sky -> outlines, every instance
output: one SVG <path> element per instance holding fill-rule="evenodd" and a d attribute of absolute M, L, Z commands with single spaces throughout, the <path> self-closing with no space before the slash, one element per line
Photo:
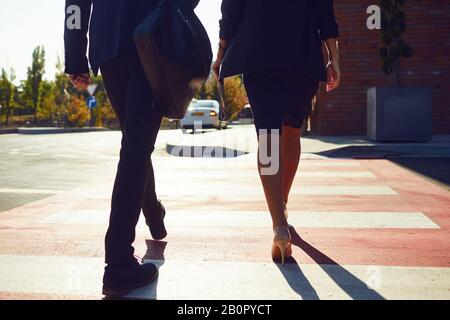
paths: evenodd
<path fill-rule="evenodd" d="M 63 58 L 64 46 L 63 40 L 64 22 L 64 0 L 0 0 L 0 68 L 8 69 L 12 67 L 15 71 L 17 77 L 16 84 L 25 79 L 28 66 L 31 64 L 31 58 L 33 49 L 39 45 L 44 45 L 46 52 L 46 71 L 45 78 L 49 80 L 53 79 L 56 70 L 55 66 L 58 55 Z M 200 0 L 200 3 L 196 10 L 197 14 L 204 24 L 210 36 L 212 44 L 213 50 L 216 50 L 218 41 L 219 26 L 218 22 L 220 18 L 220 6 L 221 0 Z"/>

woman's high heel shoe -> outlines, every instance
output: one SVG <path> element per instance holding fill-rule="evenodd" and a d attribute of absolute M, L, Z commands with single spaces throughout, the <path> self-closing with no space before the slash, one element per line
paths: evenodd
<path fill-rule="evenodd" d="M 281 259 L 282 265 L 284 265 L 286 257 L 290 257 L 292 254 L 291 239 L 291 235 L 288 226 L 281 226 L 274 229 L 274 237 L 272 251 L 272 256 L 274 259 L 277 258 L 278 249 L 281 255 Z"/>

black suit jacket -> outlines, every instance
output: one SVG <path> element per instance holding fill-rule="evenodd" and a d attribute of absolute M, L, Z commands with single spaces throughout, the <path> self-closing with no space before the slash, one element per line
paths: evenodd
<path fill-rule="evenodd" d="M 326 75 L 321 46 L 321 40 L 339 37 L 339 30 L 334 13 L 332 0 L 222 0 L 222 18 L 220 22 L 220 35 L 222 39 L 229 41 L 230 45 L 224 58 L 221 70 L 221 78 L 239 74 L 262 71 L 273 72 L 297 72 L 318 80 L 325 81 Z"/>
<path fill-rule="evenodd" d="M 89 64 L 86 55 L 88 43 L 87 34 L 89 29 L 89 61 L 94 74 L 98 73 L 99 66 L 111 60 L 121 52 L 130 50 L 134 48 L 134 44 L 133 33 L 136 28 L 146 16 L 152 12 L 159 0 L 66 0 L 66 13 L 64 38 L 65 42 L 65 72 L 68 74 L 80 74 L 89 72 Z M 67 9 L 73 5 L 78 6 L 81 11 L 81 28 L 72 30 L 68 28 L 67 23 L 68 18 L 72 16 L 73 11 Z M 177 0 L 191 2 L 194 9 L 197 5 L 199 0 Z"/>

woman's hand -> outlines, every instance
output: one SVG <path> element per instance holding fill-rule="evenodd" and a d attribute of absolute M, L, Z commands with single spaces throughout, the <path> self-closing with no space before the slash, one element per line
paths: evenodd
<path fill-rule="evenodd" d="M 222 56 L 217 56 L 217 57 L 213 65 L 212 64 L 212 69 L 217 80 L 219 79 L 220 74 L 220 70 L 223 58 Z"/>
<path fill-rule="evenodd" d="M 333 91 L 334 90 L 339 87 L 341 78 L 341 72 L 339 62 L 338 60 L 331 60 L 327 67 L 327 79 L 326 88 L 327 92 Z"/>
<path fill-rule="evenodd" d="M 91 83 L 90 74 L 86 73 L 87 74 L 69 75 L 69 78 L 72 84 L 77 88 L 82 90 L 86 90 L 90 84 Z"/>
<path fill-rule="evenodd" d="M 216 59 L 212 67 L 214 73 L 216 77 L 216 79 L 219 79 L 220 75 L 220 70 L 226 51 L 228 47 L 228 42 L 222 39 L 221 39 L 219 44 L 219 48 Z"/>

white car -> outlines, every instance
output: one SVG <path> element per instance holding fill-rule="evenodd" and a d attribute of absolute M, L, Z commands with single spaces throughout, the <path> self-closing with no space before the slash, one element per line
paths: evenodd
<path fill-rule="evenodd" d="M 219 118 L 220 106 L 218 102 L 214 100 L 193 100 L 184 118 L 181 120 L 180 125 L 183 130 L 192 129 L 192 130 L 197 129 L 213 128 L 220 129 L 222 124 Z"/>

